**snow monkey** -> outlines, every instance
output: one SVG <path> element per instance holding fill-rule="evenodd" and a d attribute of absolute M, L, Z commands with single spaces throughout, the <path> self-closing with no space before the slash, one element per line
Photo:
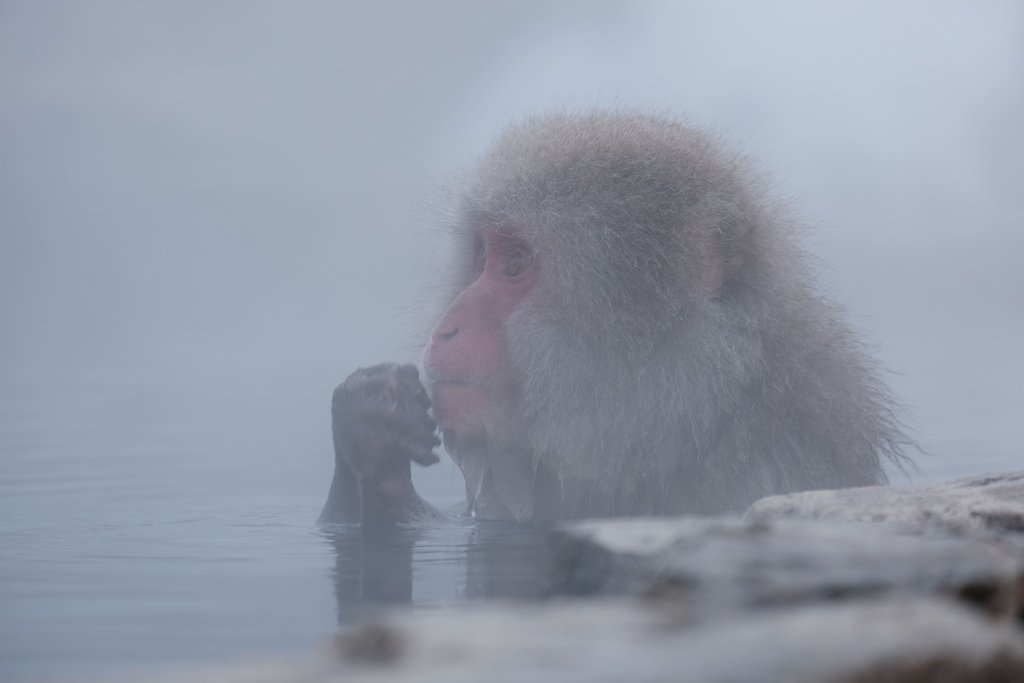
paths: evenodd
<path fill-rule="evenodd" d="M 469 510 L 479 518 L 525 520 L 739 511 L 761 496 L 803 490 L 885 483 L 884 460 L 902 462 L 906 443 L 893 402 L 873 363 L 836 308 L 817 293 L 807 258 L 796 242 L 793 222 L 742 159 L 699 130 L 669 118 L 616 112 L 536 117 L 506 131 L 459 185 L 451 215 L 456 267 L 448 307 L 434 329 L 422 362 L 424 388 L 415 365 L 384 364 L 355 371 L 334 393 L 332 416 L 337 467 L 321 521 L 406 521 L 437 512 L 414 491 L 409 463 L 431 464 L 441 439 L 464 475 Z"/>

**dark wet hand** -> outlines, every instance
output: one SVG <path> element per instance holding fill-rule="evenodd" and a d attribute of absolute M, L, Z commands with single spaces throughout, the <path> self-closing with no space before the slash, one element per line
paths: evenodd
<path fill-rule="evenodd" d="M 344 446 L 344 454 L 353 470 L 362 482 L 383 483 L 408 473 L 410 460 L 425 466 L 438 462 L 439 458 L 432 450 L 440 444 L 436 424 L 429 414 L 430 401 L 425 389 L 420 382 L 416 366 L 387 363 L 356 370 L 334 392 L 332 409 L 336 443 Z"/>

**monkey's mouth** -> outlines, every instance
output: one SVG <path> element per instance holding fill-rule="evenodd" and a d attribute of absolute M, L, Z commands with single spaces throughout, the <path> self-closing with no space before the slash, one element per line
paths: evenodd
<path fill-rule="evenodd" d="M 467 378 L 459 378 L 438 374 L 434 372 L 428 367 L 425 371 L 425 373 L 431 393 L 453 389 L 469 389 L 487 393 L 490 388 L 486 382 L 474 380 Z"/>
<path fill-rule="evenodd" d="M 478 387 L 479 385 L 466 381 L 442 377 L 429 377 L 430 383 L 434 386 L 445 386 Z"/>
<path fill-rule="evenodd" d="M 480 422 L 490 403 L 489 393 L 486 388 L 478 384 L 445 378 L 443 379 L 432 379 L 431 384 L 432 402 L 435 419 L 442 428 L 463 431 Z"/>

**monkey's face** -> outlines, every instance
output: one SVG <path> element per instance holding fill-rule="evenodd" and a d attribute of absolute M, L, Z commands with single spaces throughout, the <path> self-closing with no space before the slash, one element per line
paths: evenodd
<path fill-rule="evenodd" d="M 475 235 L 474 279 L 455 299 L 435 327 L 425 358 L 425 371 L 431 385 L 435 417 L 447 437 L 469 438 L 483 436 L 493 421 L 507 419 L 516 383 L 507 352 L 506 334 L 508 318 L 523 302 L 540 277 L 538 259 L 531 246 L 522 236 L 507 228 L 485 225 Z"/>

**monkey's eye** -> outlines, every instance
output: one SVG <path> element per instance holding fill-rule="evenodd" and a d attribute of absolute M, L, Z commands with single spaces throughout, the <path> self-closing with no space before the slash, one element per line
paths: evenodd
<path fill-rule="evenodd" d="M 522 249 L 514 249 L 506 262 L 503 272 L 505 276 L 513 278 L 521 274 L 525 267 L 525 262 L 526 256 Z"/>

